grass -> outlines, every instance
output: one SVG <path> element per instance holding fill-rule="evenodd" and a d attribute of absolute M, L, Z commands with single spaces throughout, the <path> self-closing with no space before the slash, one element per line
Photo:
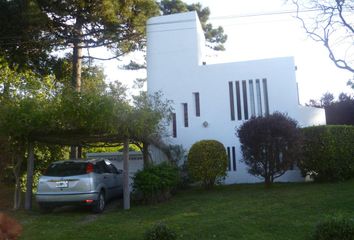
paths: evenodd
<path fill-rule="evenodd" d="M 125 240 L 142 239 L 144 231 L 158 221 L 164 221 L 178 233 L 178 239 L 191 240 L 195 239 L 250 240 L 274 240 L 307 239 L 318 221 L 329 215 L 338 214 L 349 216 L 354 216 L 354 180 L 342 183 L 328 184 L 299 183 L 295 184 L 276 184 L 270 189 L 265 189 L 262 184 L 244 185 L 220 186 L 210 191 L 205 191 L 201 189 L 191 189 L 180 192 L 168 202 L 150 206 L 132 206 L 131 210 L 125 211 L 115 206 L 110 210 L 100 215 L 93 215 L 89 211 L 77 210 L 71 211 L 65 210 L 45 215 L 39 213 L 35 210 L 29 213 L 19 212 L 11 214 L 24 225 L 24 232 L 21 239 L 31 240 L 72 239 L 116 239 Z"/>

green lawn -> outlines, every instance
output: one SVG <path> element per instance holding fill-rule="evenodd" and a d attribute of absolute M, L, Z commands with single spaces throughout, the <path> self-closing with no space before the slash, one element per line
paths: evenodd
<path fill-rule="evenodd" d="M 345 183 L 327 184 L 275 184 L 272 189 L 265 189 L 262 184 L 246 185 L 220 186 L 210 191 L 206 191 L 199 189 L 192 189 L 180 192 L 168 202 L 152 206 L 132 206 L 132 210 L 126 211 L 115 207 L 101 215 L 94 215 L 87 211 L 80 210 L 70 211 L 61 211 L 46 215 L 42 215 L 36 211 L 29 213 L 20 212 L 13 215 L 24 225 L 23 239 L 47 240 L 54 239 L 66 240 L 71 239 L 141 239 L 146 228 L 161 220 L 176 230 L 180 239 L 199 239 L 203 240 L 212 239 L 237 239 L 258 240 L 267 239 L 271 240 L 306 239 L 314 227 L 317 221 L 329 215 L 340 214 L 347 216 L 354 216 L 354 180 Z"/>

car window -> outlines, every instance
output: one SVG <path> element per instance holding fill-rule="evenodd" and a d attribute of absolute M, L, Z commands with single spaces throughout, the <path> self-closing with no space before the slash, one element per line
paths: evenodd
<path fill-rule="evenodd" d="M 112 173 L 117 174 L 118 174 L 118 170 L 116 168 L 113 164 L 108 164 L 107 166 L 110 170 Z"/>
<path fill-rule="evenodd" d="M 66 161 L 68 162 L 54 163 L 50 164 L 45 173 L 43 174 L 46 176 L 69 176 L 86 174 L 86 167 L 87 163 L 83 162 L 78 162 Z"/>
<path fill-rule="evenodd" d="M 99 173 L 111 173 L 110 169 L 108 168 L 105 162 L 105 161 L 102 160 L 102 161 L 97 162 L 96 165 L 99 171 Z"/>

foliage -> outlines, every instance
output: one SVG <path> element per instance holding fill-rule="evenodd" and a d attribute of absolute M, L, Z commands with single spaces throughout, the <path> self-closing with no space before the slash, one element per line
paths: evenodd
<path fill-rule="evenodd" d="M 158 165 L 153 165 L 143 169 L 137 172 L 133 178 L 134 182 L 133 186 L 134 192 L 137 196 L 141 195 L 142 199 L 145 203 L 154 203 L 166 200 L 170 198 L 172 192 L 177 186 L 179 181 L 178 172 L 177 168 L 166 163 L 163 163 Z"/>
<path fill-rule="evenodd" d="M 217 180 L 226 176 L 227 164 L 227 157 L 225 148 L 222 143 L 215 140 L 202 140 L 193 144 L 189 151 L 188 156 L 188 169 L 190 174 L 192 178 L 198 181 L 202 181 L 202 183 L 205 188 L 212 188 Z"/>
<path fill-rule="evenodd" d="M 159 3 L 160 9 L 163 15 L 166 15 L 190 11 L 196 11 L 199 17 L 204 33 L 207 42 L 207 46 L 215 50 L 225 50 L 224 45 L 227 39 L 227 35 L 223 33 L 225 32 L 221 26 L 214 28 L 211 23 L 207 23 L 209 19 L 210 11 L 208 7 L 203 8 L 201 4 L 199 3 L 188 4 L 180 0 L 161 0 Z"/>
<path fill-rule="evenodd" d="M 6 61 L 10 63 L 11 68 L 15 67 L 21 69 L 30 69 L 37 73 L 42 74 L 48 73 L 50 70 L 50 66 L 55 60 L 55 58 L 49 54 L 53 48 L 52 41 L 49 36 L 42 33 L 49 30 L 48 25 L 48 17 L 39 11 L 34 1 L 30 0 L 27 1 L 19 0 L 6 1 L 2 0 L 0 4 L 0 56 L 3 56 Z"/>
<path fill-rule="evenodd" d="M 332 125 L 354 125 L 354 97 L 344 94 L 339 95 L 339 100 L 332 103 L 325 107 L 327 124 Z"/>
<path fill-rule="evenodd" d="M 171 162 L 177 166 L 181 165 L 179 164 L 185 162 L 187 150 L 182 146 L 184 145 L 173 145 L 169 144 L 168 147 L 167 151 L 169 156 L 168 156 Z"/>
<path fill-rule="evenodd" d="M 241 145 L 241 149 L 243 156 L 243 160 L 248 167 L 248 172 L 255 176 L 264 178 L 265 184 L 268 186 L 277 178 L 281 176 L 295 164 L 299 155 L 300 145 L 301 138 L 297 123 L 295 120 L 282 113 L 277 112 L 264 117 L 254 117 L 240 126 L 237 131 Z"/>
<path fill-rule="evenodd" d="M 354 73 L 354 48 L 352 42 L 354 35 L 354 22 L 352 17 L 354 6 L 353 1 L 338 0 L 334 1 L 319 0 L 315 1 L 301 0 L 291 0 L 297 8 L 297 16 L 306 32 L 313 40 L 322 44 L 328 51 L 330 60 L 339 68 L 347 70 L 352 73 Z"/>
<path fill-rule="evenodd" d="M 319 222 L 316 226 L 312 239 L 315 240 L 354 240 L 354 222 L 352 219 L 348 219 L 343 217 L 332 217 L 327 219 L 326 219 Z"/>
<path fill-rule="evenodd" d="M 309 174 L 316 181 L 335 181 L 348 179 L 354 177 L 354 145 L 353 141 L 354 137 L 354 126 L 326 126 L 322 126 L 310 127 L 302 129 L 304 137 L 303 148 L 303 156 L 299 164 L 300 169 L 304 175 Z"/>
<path fill-rule="evenodd" d="M 24 161 L 29 142 L 41 142 L 46 144 L 73 145 L 82 145 L 101 142 L 110 143 L 118 143 L 127 137 L 134 141 L 146 140 L 151 135 L 157 136 L 161 128 L 159 124 L 162 119 L 167 113 L 162 111 L 170 108 L 168 101 L 160 99 L 160 95 L 156 95 L 151 98 L 145 94 L 139 97 L 148 101 L 137 101 L 133 107 L 126 98 L 126 88 L 119 83 L 111 83 L 108 89 L 83 89 L 80 93 L 70 87 L 54 88 L 54 80 L 52 76 L 43 77 L 29 70 L 16 71 L 16 67 L 11 69 L 6 61 L 0 58 L 0 140 L 11 146 L 10 157 L 13 161 L 16 184 L 19 188 L 19 180 L 22 162 Z"/>
<path fill-rule="evenodd" d="M 37 187 L 39 178 L 44 172 L 47 168 L 48 165 L 52 162 L 61 160 L 68 159 L 67 152 L 67 148 L 66 148 L 62 146 L 52 145 L 47 145 L 38 143 L 35 145 L 34 152 L 34 157 L 36 161 L 33 176 L 32 191 L 34 194 L 37 190 Z M 23 172 L 21 178 L 21 188 L 22 192 L 26 192 L 27 174 L 26 172 Z"/>
<path fill-rule="evenodd" d="M 166 223 L 160 222 L 159 222 L 146 231 L 144 235 L 144 240 L 173 240 L 177 239 L 177 235 L 175 232 L 175 231 L 168 227 Z"/>
<path fill-rule="evenodd" d="M 326 117 L 326 123 L 329 125 L 354 125 L 354 97 L 348 94 L 342 93 L 337 97 L 339 98 L 335 100 L 333 94 L 327 92 L 321 97 L 320 101 L 310 100 L 309 106 L 317 107 L 321 107 L 325 109 Z"/>

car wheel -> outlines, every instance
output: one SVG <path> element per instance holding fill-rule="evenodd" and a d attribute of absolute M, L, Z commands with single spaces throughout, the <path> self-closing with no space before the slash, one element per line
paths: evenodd
<path fill-rule="evenodd" d="M 103 191 L 102 190 L 99 194 L 99 195 L 93 206 L 93 212 L 96 213 L 102 213 L 104 211 L 105 205 L 105 196 Z"/>
<path fill-rule="evenodd" d="M 55 208 L 46 204 L 39 204 L 39 209 L 41 213 L 51 213 L 53 210 Z"/>

